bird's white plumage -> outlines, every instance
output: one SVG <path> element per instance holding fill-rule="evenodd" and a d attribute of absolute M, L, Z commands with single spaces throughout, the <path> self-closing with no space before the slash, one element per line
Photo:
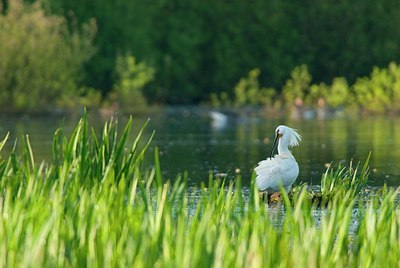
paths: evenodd
<path fill-rule="evenodd" d="M 255 169 L 257 175 L 256 180 L 257 186 L 261 191 L 274 192 L 279 191 L 280 187 L 279 183 L 281 182 L 286 191 L 290 190 L 291 186 L 297 178 L 299 172 L 299 168 L 297 162 L 293 159 L 283 158 L 278 155 L 271 159 L 271 158 L 261 161 Z"/>
<path fill-rule="evenodd" d="M 255 169 L 256 175 L 256 184 L 259 190 L 271 193 L 279 191 L 280 183 L 288 192 L 296 179 L 299 173 L 299 167 L 294 157 L 289 150 L 289 147 L 297 146 L 302 137 L 294 129 L 282 125 L 277 127 L 276 132 L 278 140 L 278 155 L 276 155 L 272 158 L 267 158 L 266 160 L 260 161 L 258 165 Z"/>

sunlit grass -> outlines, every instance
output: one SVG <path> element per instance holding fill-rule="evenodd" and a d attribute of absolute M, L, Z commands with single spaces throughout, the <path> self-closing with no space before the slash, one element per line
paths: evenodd
<path fill-rule="evenodd" d="M 369 172 L 369 163 L 371 155 L 371 151 L 360 169 L 360 161 L 355 167 L 352 160 L 350 161 L 349 166 L 344 166 L 341 164 L 335 169 L 329 165 L 326 171 L 322 176 L 320 186 L 318 191 L 311 190 L 310 193 L 312 200 L 319 205 L 325 206 L 332 198 L 339 196 L 343 196 L 347 194 L 350 194 L 352 198 L 356 198 L 360 194 L 367 184 L 368 180 Z"/>
<path fill-rule="evenodd" d="M 383 263 L 389 267 L 398 267 L 400 256 L 400 216 L 396 202 L 397 192 L 393 190 L 385 190 L 367 200 L 358 200 L 358 187 L 363 185 L 352 184 L 352 178 L 366 173 L 368 160 L 358 173 L 351 168 L 331 173 L 337 177 L 343 177 L 348 181 L 341 191 L 331 191 L 326 206 L 322 210 L 314 205 L 305 186 L 290 197 L 284 192 L 282 202 L 271 207 L 260 200 L 257 189 L 252 185 L 248 194 L 241 185 L 240 178 L 231 182 L 210 178 L 208 184 L 193 188 L 187 186 L 185 175 L 172 182 L 162 180 L 157 152 L 155 150 L 155 166 L 152 170 L 143 169 L 143 156 L 152 138 L 144 140 L 140 131 L 132 143 L 128 142 L 132 121 L 128 122 L 120 135 L 115 120 L 105 124 L 101 137 L 97 137 L 83 116 L 70 138 L 63 137 L 61 130 L 55 133 L 53 145 L 54 160 L 50 163 L 44 162 L 37 164 L 27 136 L 22 140 L 22 153 L 12 152 L 8 158 L 0 159 L 0 267 L 9 267 L 211 267 L 343 267 L 349 266 L 362 267 L 379 266 Z M 333 187 L 326 181 L 329 190 Z M 1 149 L 7 138 L 0 145 Z"/>

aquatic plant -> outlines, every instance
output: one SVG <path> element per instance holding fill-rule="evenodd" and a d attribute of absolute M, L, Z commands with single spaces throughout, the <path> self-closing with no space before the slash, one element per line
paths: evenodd
<path fill-rule="evenodd" d="M 349 162 L 349 166 L 344 166 L 340 164 L 336 169 L 332 169 L 332 164 L 330 164 L 325 172 L 322 176 L 319 191 L 310 190 L 310 193 L 313 201 L 317 202 L 319 204 L 325 204 L 330 201 L 330 199 L 336 196 L 342 196 L 349 193 L 354 199 L 364 188 L 367 185 L 369 172 L 369 162 L 371 155 L 371 151 L 367 157 L 360 170 L 360 162 L 354 167 L 353 160 Z"/>
<path fill-rule="evenodd" d="M 371 266 L 381 265 L 383 260 L 386 266 L 397 266 L 400 255 L 399 251 L 400 217 L 396 200 L 398 191 L 388 190 L 365 201 L 357 202 L 356 187 L 351 184 L 341 192 L 333 191 L 328 204 L 323 210 L 312 205 L 305 187 L 293 194 L 292 202 L 284 191 L 283 202 L 270 207 L 259 199 L 257 187 L 243 188 L 239 177 L 234 181 L 228 182 L 210 177 L 209 182 L 198 187 L 188 187 L 185 174 L 173 181 L 163 181 L 156 149 L 153 169 L 145 169 L 143 157 L 150 143 L 151 135 L 144 140 L 143 128 L 134 140 L 130 142 L 131 118 L 120 134 L 117 121 L 113 120 L 105 124 L 100 138 L 90 127 L 84 115 L 69 138 L 64 137 L 61 130 L 55 132 L 53 146 L 54 161 L 37 163 L 27 135 L 23 138 L 20 152 L 15 149 L 9 156 L 0 159 L 0 267 L 54 266 L 80 267 L 85 266 L 172 267 L 253 267 L 276 266 L 316 267 Z M 0 144 L 0 149 L 4 146 L 7 136 Z"/>

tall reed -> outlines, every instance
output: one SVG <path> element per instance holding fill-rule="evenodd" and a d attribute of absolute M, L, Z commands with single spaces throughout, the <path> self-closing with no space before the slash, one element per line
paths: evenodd
<path fill-rule="evenodd" d="M 117 121 L 111 121 L 105 124 L 101 137 L 97 137 L 84 115 L 69 138 L 64 137 L 61 130 L 55 133 L 53 145 L 54 161 L 37 163 L 27 136 L 22 141 L 22 150 L 20 154 L 14 150 L 8 158 L 0 159 L 0 267 L 166 267 L 293 267 L 354 267 L 377 266 L 383 263 L 388 266 L 399 266 L 400 217 L 396 201 L 397 191 L 389 190 L 368 200 L 356 203 L 357 197 L 351 189 L 340 195 L 333 193 L 326 207 L 318 208 L 311 203 L 305 188 L 294 194 L 291 201 L 285 192 L 282 203 L 270 206 L 260 200 L 256 187 L 252 185 L 249 192 L 241 186 L 240 178 L 231 182 L 210 178 L 208 184 L 195 188 L 187 186 L 185 174 L 172 182 L 162 180 L 157 152 L 155 150 L 155 167 L 149 170 L 143 167 L 143 158 L 152 137 L 143 142 L 143 128 L 137 135 L 133 142 L 129 142 L 132 120 L 130 119 L 119 136 Z M 7 137 L 0 144 L 1 149 Z"/>

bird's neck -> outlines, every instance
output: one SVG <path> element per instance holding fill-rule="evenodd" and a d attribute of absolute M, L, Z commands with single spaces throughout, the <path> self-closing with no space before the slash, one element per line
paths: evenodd
<path fill-rule="evenodd" d="M 278 148 L 278 152 L 279 156 L 283 157 L 284 158 L 293 158 L 294 160 L 294 157 L 288 148 L 288 146 L 287 142 L 284 141 L 286 140 L 279 139 Z"/>

